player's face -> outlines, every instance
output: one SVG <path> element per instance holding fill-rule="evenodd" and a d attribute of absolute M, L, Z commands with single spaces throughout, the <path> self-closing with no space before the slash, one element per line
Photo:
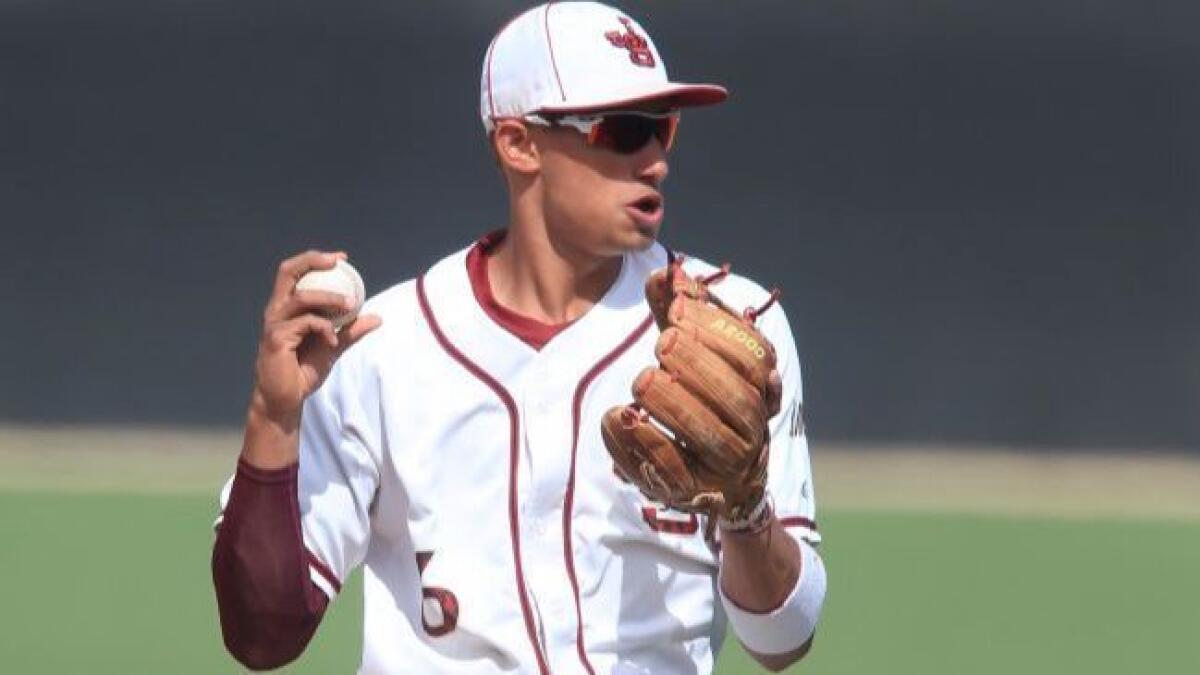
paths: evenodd
<path fill-rule="evenodd" d="M 603 143 L 589 143 L 587 137 L 576 129 L 536 127 L 530 130 L 536 137 L 541 153 L 541 176 L 544 189 L 544 213 L 547 225 L 557 235 L 594 255 L 609 256 L 647 248 L 653 243 L 661 227 L 665 210 L 661 186 L 668 173 L 667 152 L 659 138 L 651 135 L 641 147 L 629 152 L 621 152 Z"/>

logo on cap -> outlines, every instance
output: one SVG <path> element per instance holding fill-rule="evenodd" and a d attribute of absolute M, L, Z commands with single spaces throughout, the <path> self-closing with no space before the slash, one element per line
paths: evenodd
<path fill-rule="evenodd" d="M 614 47 L 628 49 L 631 62 L 638 66 L 652 68 L 656 65 L 653 54 L 649 48 L 647 40 L 634 31 L 632 23 L 628 18 L 620 17 L 620 21 L 625 27 L 625 33 L 617 30 L 605 32 L 605 36 Z"/>

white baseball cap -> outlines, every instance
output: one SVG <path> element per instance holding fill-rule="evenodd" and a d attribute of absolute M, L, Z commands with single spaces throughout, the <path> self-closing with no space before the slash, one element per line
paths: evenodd
<path fill-rule="evenodd" d="M 719 85 L 670 82 L 660 54 L 646 32 L 629 15 L 597 2 L 549 2 L 524 12 L 505 25 L 493 39 L 484 57 L 481 80 L 481 118 L 490 132 L 496 119 L 522 116 L 535 112 L 562 113 L 597 111 L 660 101 L 673 108 L 709 105 L 726 100 L 727 90 Z"/>

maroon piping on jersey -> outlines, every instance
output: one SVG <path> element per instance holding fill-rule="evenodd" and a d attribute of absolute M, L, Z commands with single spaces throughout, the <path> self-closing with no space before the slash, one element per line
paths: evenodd
<path fill-rule="evenodd" d="M 340 593 L 342 587 L 341 583 L 327 565 L 317 558 L 315 554 L 306 549 L 305 551 L 308 564 L 314 570 L 331 586 L 335 593 Z"/>
<path fill-rule="evenodd" d="M 514 399 L 501 384 L 454 346 L 442 331 L 433 313 L 425 292 L 423 275 L 417 279 L 417 293 L 419 304 L 427 324 L 438 343 L 448 354 L 474 376 L 486 385 L 500 398 L 508 413 L 510 424 L 509 444 L 510 448 L 510 473 L 508 502 L 510 533 L 515 570 L 516 583 L 527 634 L 536 657 L 540 673 L 549 675 L 550 671 L 538 641 L 525 584 L 520 551 L 517 496 L 517 473 L 519 458 L 519 420 Z"/>
<path fill-rule="evenodd" d="M 577 651 L 582 664 L 590 674 L 594 675 L 594 671 L 587 657 L 584 643 L 581 604 L 579 594 L 577 577 L 574 565 L 571 528 L 577 454 L 583 398 L 588 387 L 595 378 L 641 338 L 653 323 L 653 315 L 649 314 L 631 333 L 626 339 L 594 365 L 581 379 L 574 394 L 572 411 L 573 419 L 572 448 L 568 482 L 564 499 L 563 527 L 564 535 L 564 556 L 569 578 L 572 588 L 577 620 Z M 668 264 L 673 263 L 676 257 L 674 252 L 667 249 Z"/>
<path fill-rule="evenodd" d="M 587 388 L 596 377 L 641 338 L 653 322 L 653 315 L 648 315 L 623 342 L 594 365 L 583 377 L 578 384 L 574 395 L 572 413 L 573 429 L 569 477 L 564 500 L 563 524 L 564 540 L 564 554 L 568 575 L 572 588 L 577 620 L 577 649 L 580 660 L 589 674 L 594 675 L 594 670 L 587 657 L 584 642 L 579 589 L 573 559 L 572 532 L 571 528 L 577 454 L 581 420 L 582 404 Z"/>
<path fill-rule="evenodd" d="M 784 527 L 803 527 L 815 532 L 818 531 L 816 522 L 808 518 L 797 516 L 792 516 L 790 517 L 783 517 L 779 519 L 781 523 Z"/>
<path fill-rule="evenodd" d="M 811 530 L 813 532 L 819 532 L 816 522 L 808 518 L 799 516 L 790 516 L 788 517 L 778 517 L 779 522 L 784 528 L 801 527 Z M 715 552 L 721 551 L 721 542 L 718 540 L 710 544 Z"/>

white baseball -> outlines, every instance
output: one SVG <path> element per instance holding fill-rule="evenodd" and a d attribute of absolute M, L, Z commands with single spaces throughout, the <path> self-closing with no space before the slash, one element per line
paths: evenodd
<path fill-rule="evenodd" d="M 354 299 L 354 308 L 329 316 L 336 331 L 353 320 L 358 314 L 365 300 L 365 288 L 363 280 L 355 268 L 346 261 L 339 259 L 334 268 L 323 270 L 311 270 L 301 277 L 296 284 L 296 290 L 316 290 L 337 293 Z"/>

